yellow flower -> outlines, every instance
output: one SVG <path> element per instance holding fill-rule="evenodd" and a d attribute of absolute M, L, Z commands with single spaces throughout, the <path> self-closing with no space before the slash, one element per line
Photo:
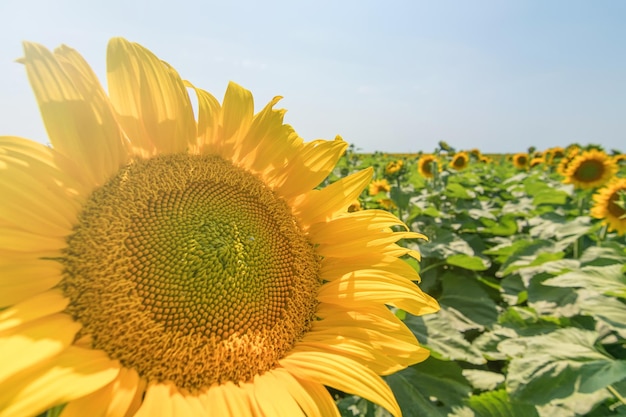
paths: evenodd
<path fill-rule="evenodd" d="M 104 415 L 111 416 L 339 416 L 325 385 L 364 397 L 400 416 L 400 410 L 388 386 L 379 378 L 427 358 L 428 353 L 386 305 L 420 315 L 438 310 L 438 304 L 411 282 L 420 278 L 400 257 L 420 255 L 395 243 L 400 239 L 424 237 L 407 230 L 400 220 L 383 210 L 346 211 L 370 181 L 372 170 L 364 170 L 317 191 L 316 187 L 331 171 L 347 146 L 342 140 L 304 142 L 283 120 L 284 110 L 275 110 L 276 98 L 255 115 L 251 92 L 231 82 L 221 105 L 212 95 L 182 80 L 176 71 L 141 46 L 118 38 L 109 43 L 107 59 L 108 97 L 83 57 L 65 45 L 52 53 L 38 44 L 26 43 L 23 61 L 53 147 L 14 137 L 0 137 L 0 331 L 0 416 L 31 416 L 66 402 L 62 417 Z M 187 91 L 197 94 L 197 121 Z"/>
<path fill-rule="evenodd" d="M 626 179 L 622 178 L 616 178 L 604 187 L 600 189 L 593 195 L 594 205 L 591 210 L 591 215 L 596 218 L 603 219 L 603 223 L 608 225 L 608 231 L 616 230 L 619 236 L 626 234 L 626 211 L 623 205 L 618 203 L 623 200 L 619 194 L 626 195 Z"/>
<path fill-rule="evenodd" d="M 492 162 L 492 158 L 489 157 L 484 155 L 481 155 L 479 160 L 480 160 L 481 163 L 487 164 Z"/>
<path fill-rule="evenodd" d="M 370 196 L 374 196 L 382 192 L 389 192 L 391 188 L 389 182 L 385 179 L 381 179 L 383 180 L 373 180 L 369 185 L 368 192 Z"/>
<path fill-rule="evenodd" d="M 469 157 L 467 153 L 465 152 L 457 152 L 452 159 L 453 160 L 449 163 L 451 167 L 458 171 L 462 170 L 468 166 L 469 162 Z"/>
<path fill-rule="evenodd" d="M 518 169 L 525 169 L 528 167 L 529 161 L 529 157 L 527 153 L 518 153 L 514 155 L 513 156 L 513 165 Z"/>
<path fill-rule="evenodd" d="M 618 165 L 619 165 L 625 162 L 626 162 L 626 154 L 617 154 L 613 156 L 613 159 L 617 166 Z"/>
<path fill-rule="evenodd" d="M 391 210 L 397 208 L 397 206 L 393 200 L 391 199 L 382 199 L 377 202 L 386 210 Z"/>
<path fill-rule="evenodd" d="M 534 157 L 536 158 L 532 158 L 529 164 L 530 167 L 534 167 L 542 164 L 545 162 L 544 157 Z"/>
<path fill-rule="evenodd" d="M 478 160 L 480 160 L 480 159 L 482 155 L 480 150 L 476 148 L 474 148 L 469 151 L 469 154 Z"/>
<path fill-rule="evenodd" d="M 441 170 L 438 159 L 435 155 L 430 154 L 426 154 L 421 156 L 418 163 L 418 171 L 423 177 L 428 178 L 434 178 L 436 170 Z"/>
<path fill-rule="evenodd" d="M 347 210 L 349 212 L 353 212 L 362 210 L 362 208 L 361 204 L 359 200 L 356 200 L 352 203 L 351 203 Z"/>
<path fill-rule="evenodd" d="M 403 164 L 404 164 L 402 160 L 398 160 L 394 161 L 390 161 L 387 165 L 385 169 L 385 174 L 391 176 L 395 175 L 396 174 L 403 168 Z"/>
<path fill-rule="evenodd" d="M 601 186 L 610 180 L 617 171 L 617 166 L 612 158 L 601 151 L 595 150 L 590 150 L 582 153 L 571 160 L 566 169 L 564 183 L 573 183 L 576 188 L 589 189 Z"/>

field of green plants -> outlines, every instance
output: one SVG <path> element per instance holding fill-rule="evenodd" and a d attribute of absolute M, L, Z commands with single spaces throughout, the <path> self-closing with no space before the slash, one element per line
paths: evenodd
<path fill-rule="evenodd" d="M 626 165 L 618 151 L 595 150 L 600 157 L 586 157 L 590 167 L 582 168 L 568 181 L 567 164 L 590 148 L 573 146 L 536 152 L 533 148 L 520 155 L 481 155 L 478 149 L 462 153 L 464 160 L 457 160 L 459 153 L 444 143 L 430 155 L 358 154 L 351 148 L 336 169 L 330 181 L 370 166 L 375 168 L 375 179 L 351 209 L 380 208 L 398 215 L 413 230 L 427 235 L 428 241 L 405 241 L 401 244 L 420 249 L 422 262 L 408 260 L 421 275 L 421 288 L 439 300 L 441 312 L 418 317 L 396 310 L 424 346 L 432 350 L 430 359 L 385 378 L 395 394 L 405 416 L 512 417 L 626 416 L 626 240 L 622 228 L 626 228 L 624 187 L 601 199 L 597 197 L 606 185 L 626 176 Z M 336 393 L 342 416 L 387 416 L 386 411 L 363 399 Z M 603 179 L 593 168 L 605 169 Z M 434 161 L 424 166 L 424 158 Z"/>

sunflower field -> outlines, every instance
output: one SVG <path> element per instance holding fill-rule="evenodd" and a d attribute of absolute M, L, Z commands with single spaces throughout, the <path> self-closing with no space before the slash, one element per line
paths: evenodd
<path fill-rule="evenodd" d="M 408 260 L 421 276 L 421 288 L 438 300 L 442 309 L 437 313 L 416 317 L 399 309 L 395 311 L 432 355 L 425 361 L 386 377 L 405 416 L 514 417 L 626 416 L 626 179 L 625 156 L 618 151 L 606 152 L 598 146 L 555 148 L 539 151 L 533 149 L 513 155 L 482 155 L 478 149 L 459 153 L 442 141 L 434 153 L 413 155 L 359 154 L 351 147 L 333 173 L 335 179 L 372 165 L 376 177 L 350 209 L 357 210 L 376 208 L 387 210 L 401 218 L 413 230 L 427 235 L 428 241 L 405 240 L 403 244 L 420 250 L 421 262 Z M 336 394 L 342 416 L 386 416 L 387 412 L 362 398 Z"/>

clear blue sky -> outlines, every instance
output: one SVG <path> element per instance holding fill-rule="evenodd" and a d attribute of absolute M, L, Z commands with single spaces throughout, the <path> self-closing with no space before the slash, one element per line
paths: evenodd
<path fill-rule="evenodd" d="M 379 1 L 361 0 L 283 1 L 63 0 L 0 0 L 0 134 L 18 135 L 45 142 L 46 135 L 22 66 L 12 62 L 22 54 L 21 40 L 35 41 L 52 48 L 64 43 L 79 50 L 105 82 L 105 52 L 108 39 L 118 35 L 140 43 L 174 66 L 184 78 L 213 93 L 220 100 L 230 79 L 253 91 L 257 111 L 275 94 L 286 97 L 278 106 L 289 109 L 286 118 L 305 140 L 340 136 L 363 151 L 412 152 L 433 150 L 440 139 L 459 149 L 479 148 L 484 152 L 519 152 L 532 145 L 540 149 L 573 143 L 596 143 L 626 152 L 626 0 L 589 0 L 469 1 L 428 0 Z"/>

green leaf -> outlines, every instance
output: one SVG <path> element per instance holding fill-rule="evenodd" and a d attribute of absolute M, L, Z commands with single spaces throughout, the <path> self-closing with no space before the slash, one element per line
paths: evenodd
<path fill-rule="evenodd" d="M 464 377 L 468 380 L 474 389 L 482 391 L 490 391 L 494 390 L 503 383 L 505 379 L 504 375 L 499 373 L 475 369 L 464 369 L 462 372 Z"/>
<path fill-rule="evenodd" d="M 457 183 L 449 183 L 446 187 L 445 191 L 445 195 L 446 195 L 452 198 L 468 199 L 472 199 L 476 197 L 476 193 L 473 191 L 468 189 Z"/>
<path fill-rule="evenodd" d="M 614 359 L 597 350 L 595 344 L 599 335 L 597 332 L 574 328 L 566 328 L 557 330 L 545 335 L 523 338 L 516 340 L 508 340 L 507 343 L 519 343 L 521 355 L 511 360 L 507 377 L 507 385 L 509 393 L 513 399 L 538 405 L 546 404 L 553 400 L 570 396 L 576 392 L 591 393 L 626 378 L 626 361 Z"/>
<path fill-rule="evenodd" d="M 471 256 L 464 254 L 456 254 L 450 256 L 446 258 L 446 262 L 450 265 L 457 266 L 466 269 L 476 271 L 483 271 L 489 269 L 491 262 L 487 259 L 476 256 Z"/>
<path fill-rule="evenodd" d="M 518 215 L 510 213 L 506 214 L 496 221 L 489 219 L 484 217 L 480 218 L 481 222 L 486 226 L 479 229 L 480 232 L 486 234 L 490 234 L 498 236 L 508 236 L 516 234 L 518 231 L 518 227 L 516 217 Z"/>
<path fill-rule="evenodd" d="M 622 265 L 618 264 L 603 266 L 586 266 L 577 271 L 572 271 L 552 278 L 544 281 L 544 285 L 562 287 L 568 287 L 585 288 L 605 295 L 609 295 L 626 299 L 626 277 L 622 271 Z"/>
<path fill-rule="evenodd" d="M 438 359 L 447 360 L 459 360 L 479 365 L 486 362 L 479 350 L 472 346 L 472 344 L 464 338 L 462 333 L 453 327 L 451 323 L 456 319 L 444 306 L 438 313 L 420 316 L 407 315 L 404 321 L 409 328 L 416 336 L 420 343 L 431 350 L 431 356 Z"/>
<path fill-rule="evenodd" d="M 580 297 L 578 305 L 582 314 L 586 314 L 591 316 L 607 325 L 610 329 L 616 332 L 622 338 L 626 340 L 626 304 L 613 297 L 590 292 L 585 292 L 579 289 Z"/>
<path fill-rule="evenodd" d="M 542 204 L 546 204 L 559 206 L 565 204 L 569 195 L 565 192 L 560 190 L 548 189 L 544 189 L 539 191 L 533 195 L 533 203 L 536 207 Z"/>
<path fill-rule="evenodd" d="M 466 277 L 447 273 L 442 278 L 443 292 L 439 300 L 440 305 L 447 307 L 447 311 L 457 318 L 453 324 L 461 324 L 453 326 L 460 331 L 465 331 L 474 328 L 482 330 L 486 327 L 490 327 L 497 322 L 498 312 L 495 302 L 489 296 L 481 284 L 471 277 Z M 457 323 L 459 319 L 462 323 Z"/>
<path fill-rule="evenodd" d="M 468 397 L 472 389 L 468 382 L 463 375 L 461 367 L 454 362 L 442 361 L 432 358 L 384 378 L 393 391 L 400 406 L 404 417 L 445 416 L 451 411 L 454 406 L 459 406 L 463 404 L 463 399 Z"/>
<path fill-rule="evenodd" d="M 468 404 L 475 412 L 476 417 L 540 417 L 536 409 L 533 405 L 518 403 L 512 403 L 506 391 L 502 390 L 484 393 L 480 395 L 471 397 L 468 401 Z"/>
<path fill-rule="evenodd" d="M 337 406 L 340 412 L 341 417 L 391 417 L 391 414 L 381 407 L 373 403 L 358 396 L 348 396 L 337 401 Z"/>

